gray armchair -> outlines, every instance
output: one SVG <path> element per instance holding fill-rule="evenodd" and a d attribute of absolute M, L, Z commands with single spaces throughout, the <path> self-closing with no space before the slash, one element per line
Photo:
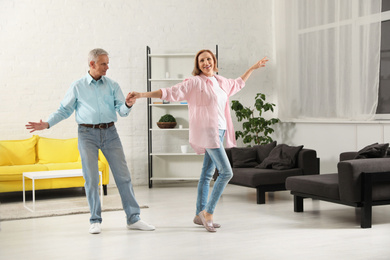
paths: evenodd
<path fill-rule="evenodd" d="M 286 189 L 291 191 L 291 193 L 294 197 L 294 212 L 303 212 L 303 198 L 312 198 L 345 205 L 363 209 L 361 210 L 361 228 L 371 228 L 372 224 L 372 206 L 390 204 L 390 158 L 379 158 L 350 160 L 355 158 L 356 152 L 348 152 L 340 154 L 340 161 L 338 164 L 338 172 L 333 174 L 324 174 L 312 176 L 300 176 L 287 178 L 286 183 Z"/>

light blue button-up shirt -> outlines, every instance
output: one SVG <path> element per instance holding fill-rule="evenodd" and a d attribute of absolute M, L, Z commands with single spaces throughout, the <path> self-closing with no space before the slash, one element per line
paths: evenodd
<path fill-rule="evenodd" d="M 88 72 L 84 77 L 72 83 L 60 105 L 57 111 L 50 115 L 47 121 L 51 127 L 70 116 L 75 110 L 76 120 L 77 124 L 94 124 L 116 122 L 117 120 L 117 116 L 116 111 L 122 117 L 126 116 L 130 113 L 131 109 L 126 106 L 125 102 L 125 98 L 120 88 L 118 83 L 104 76 L 103 76 L 97 81 L 92 78 Z"/>

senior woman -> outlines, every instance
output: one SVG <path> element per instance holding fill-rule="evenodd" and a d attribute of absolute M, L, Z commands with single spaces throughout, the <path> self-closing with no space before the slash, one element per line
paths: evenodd
<path fill-rule="evenodd" d="M 194 68 L 192 74 L 195 76 L 184 80 L 184 81 L 169 88 L 163 88 L 155 91 L 142 93 L 134 92 L 131 93 L 132 98 L 158 98 L 174 102 L 185 100 L 188 102 L 189 114 L 189 143 L 197 154 L 205 154 L 201 173 L 198 185 L 198 190 L 196 206 L 196 214 L 194 220 L 195 224 L 203 225 L 208 232 L 214 232 L 221 226 L 213 222 L 213 216 L 216 205 L 227 184 L 233 175 L 229 161 L 223 146 L 224 137 L 226 137 L 226 147 L 232 147 L 236 145 L 233 125 L 230 113 L 229 102 L 229 97 L 233 95 L 243 88 L 247 79 L 248 79 L 254 70 L 264 66 L 268 60 L 266 57 L 257 62 L 252 66 L 240 77 L 236 79 L 227 79 L 214 73 L 218 71 L 216 56 L 209 50 L 201 50 L 196 55 Z M 212 192 L 209 198 L 209 190 L 210 184 L 215 168 L 218 168 L 219 176 L 214 184 Z"/>

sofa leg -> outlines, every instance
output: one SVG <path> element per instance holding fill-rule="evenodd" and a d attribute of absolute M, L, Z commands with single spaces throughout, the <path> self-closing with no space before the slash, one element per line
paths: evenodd
<path fill-rule="evenodd" d="M 294 212 L 303 212 L 303 197 L 302 197 L 295 195 L 294 196 Z"/>
<path fill-rule="evenodd" d="M 361 214 L 361 228 L 371 228 L 372 226 L 372 206 L 370 205 L 365 205 L 362 207 Z"/>
<path fill-rule="evenodd" d="M 107 194 L 107 185 L 103 185 L 103 192 L 106 197 Z"/>
<path fill-rule="evenodd" d="M 361 213 L 361 228 L 371 228 L 372 224 L 372 193 L 373 177 L 371 173 L 363 173 L 362 189 L 363 193 L 363 201 Z"/>
<path fill-rule="evenodd" d="M 264 191 L 259 188 L 257 188 L 257 204 L 265 204 L 265 191 Z"/>

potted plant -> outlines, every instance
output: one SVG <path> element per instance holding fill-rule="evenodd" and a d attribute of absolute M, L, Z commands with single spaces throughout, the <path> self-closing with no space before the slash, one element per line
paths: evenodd
<path fill-rule="evenodd" d="M 262 145 L 267 144 L 272 142 L 274 140 L 268 135 L 274 132 L 272 125 L 281 121 L 277 118 L 266 119 L 262 117 L 262 114 L 267 111 L 274 111 L 273 106 L 274 108 L 275 104 L 266 102 L 266 98 L 264 94 L 258 92 L 255 98 L 255 108 L 254 110 L 249 107 L 245 107 L 238 101 L 233 99 L 231 107 L 235 112 L 237 118 L 239 122 L 244 121 L 242 125 L 243 127 L 243 131 L 236 131 L 236 140 L 240 137 L 243 138 L 243 143 L 249 146 L 253 143 L 257 145 Z M 255 110 L 256 109 L 258 111 L 258 115 L 255 115 Z"/>
<path fill-rule="evenodd" d="M 161 117 L 157 124 L 159 128 L 174 128 L 176 125 L 177 124 L 176 121 L 175 117 L 174 117 L 170 114 L 165 114 L 165 115 Z"/>

